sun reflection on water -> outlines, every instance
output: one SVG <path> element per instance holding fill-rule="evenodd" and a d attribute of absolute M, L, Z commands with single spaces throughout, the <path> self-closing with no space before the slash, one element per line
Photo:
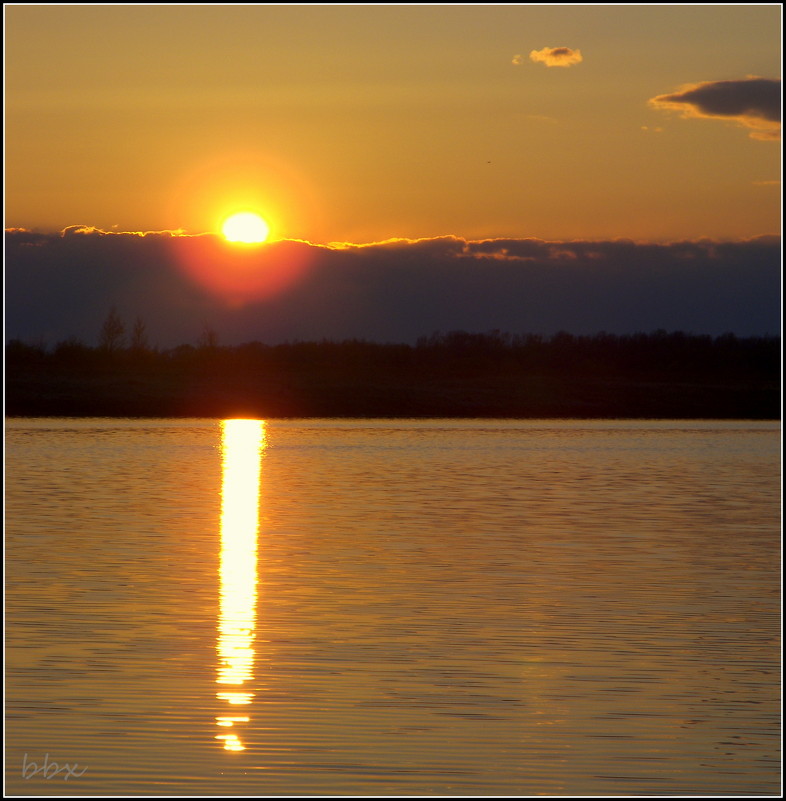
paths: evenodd
<path fill-rule="evenodd" d="M 220 582 L 220 609 L 217 627 L 217 684 L 222 686 L 216 697 L 235 708 L 251 704 L 254 695 L 242 686 L 253 679 L 257 589 L 257 546 L 261 457 L 266 442 L 264 421 L 255 420 L 226 420 L 221 423 L 222 458 Z M 216 735 L 215 739 L 224 741 L 224 750 L 235 751 L 246 750 L 238 734 L 228 731 Z M 248 715 L 225 714 L 216 717 L 216 724 L 226 730 L 251 720 Z"/>

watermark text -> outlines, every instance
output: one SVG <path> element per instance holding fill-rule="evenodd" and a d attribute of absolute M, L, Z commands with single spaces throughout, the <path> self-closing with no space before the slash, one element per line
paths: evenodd
<path fill-rule="evenodd" d="M 66 781 L 70 778 L 80 778 L 86 771 L 88 767 L 83 767 L 80 772 L 78 763 L 71 764 L 67 763 L 60 764 L 53 761 L 49 761 L 49 754 L 45 754 L 44 761 L 40 765 L 36 762 L 28 759 L 28 755 L 26 752 L 23 759 L 22 774 L 23 778 L 26 780 L 38 775 L 47 780 L 55 778 L 60 774 L 62 779 Z"/>

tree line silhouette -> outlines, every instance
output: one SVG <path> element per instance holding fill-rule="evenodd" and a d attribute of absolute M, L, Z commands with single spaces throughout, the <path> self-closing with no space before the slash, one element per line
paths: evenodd
<path fill-rule="evenodd" d="M 340 416 L 447 417 L 622 417 L 778 419 L 780 415 L 780 338 L 772 336 L 740 338 L 731 333 L 716 337 L 660 330 L 651 333 L 575 335 L 563 331 L 553 335 L 453 331 L 422 336 L 414 345 L 350 340 L 299 341 L 270 345 L 255 341 L 233 346 L 220 345 L 217 332 L 206 324 L 196 343 L 165 349 L 152 347 L 140 317 L 128 329 L 113 308 L 101 327 L 97 347 L 72 338 L 50 346 L 11 340 L 6 347 L 6 414 L 70 416 L 215 416 L 250 415 L 261 417 Z"/>

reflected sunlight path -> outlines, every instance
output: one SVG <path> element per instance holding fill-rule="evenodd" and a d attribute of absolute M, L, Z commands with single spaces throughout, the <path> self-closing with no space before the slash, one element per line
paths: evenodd
<path fill-rule="evenodd" d="M 223 741 L 225 750 L 240 751 L 246 749 L 233 729 L 238 723 L 247 723 L 250 719 L 246 713 L 254 695 L 243 686 L 253 678 L 257 590 L 257 539 L 259 524 L 259 496 L 262 454 L 266 442 L 264 421 L 254 420 L 226 420 L 221 422 L 222 475 L 220 532 L 221 542 L 219 575 L 220 583 L 220 608 L 217 626 L 217 683 L 220 687 L 216 698 L 229 704 L 228 714 L 216 716 L 216 724 L 226 731 L 216 735 L 215 739 Z"/>

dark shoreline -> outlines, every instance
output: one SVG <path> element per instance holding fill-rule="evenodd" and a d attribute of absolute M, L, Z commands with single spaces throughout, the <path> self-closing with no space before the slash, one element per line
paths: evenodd
<path fill-rule="evenodd" d="M 248 416 L 256 418 L 464 418 L 577 419 L 725 419 L 780 420 L 779 385 L 773 382 L 749 382 L 723 385 L 710 382 L 568 380 L 560 376 L 528 376 L 524 379 L 487 378 L 480 380 L 427 381 L 414 385 L 386 385 L 370 381 L 360 383 L 309 379 L 271 384 L 259 389 L 213 382 L 207 377 L 184 381 L 147 381 L 133 374 L 84 377 L 28 373 L 7 379 L 5 417 L 219 417 Z"/>
<path fill-rule="evenodd" d="M 376 344 L 362 341 L 298 343 L 270 346 L 257 343 L 228 347 L 186 345 L 164 352 L 147 348 L 96 349 L 71 340 L 52 349 L 12 341 L 6 348 L 5 417 L 183 417 L 328 418 L 713 419 L 779 420 L 781 415 L 780 339 L 694 336 L 682 332 L 578 337 L 563 333 L 550 338 L 457 332 L 421 339 L 416 346 Z"/>

